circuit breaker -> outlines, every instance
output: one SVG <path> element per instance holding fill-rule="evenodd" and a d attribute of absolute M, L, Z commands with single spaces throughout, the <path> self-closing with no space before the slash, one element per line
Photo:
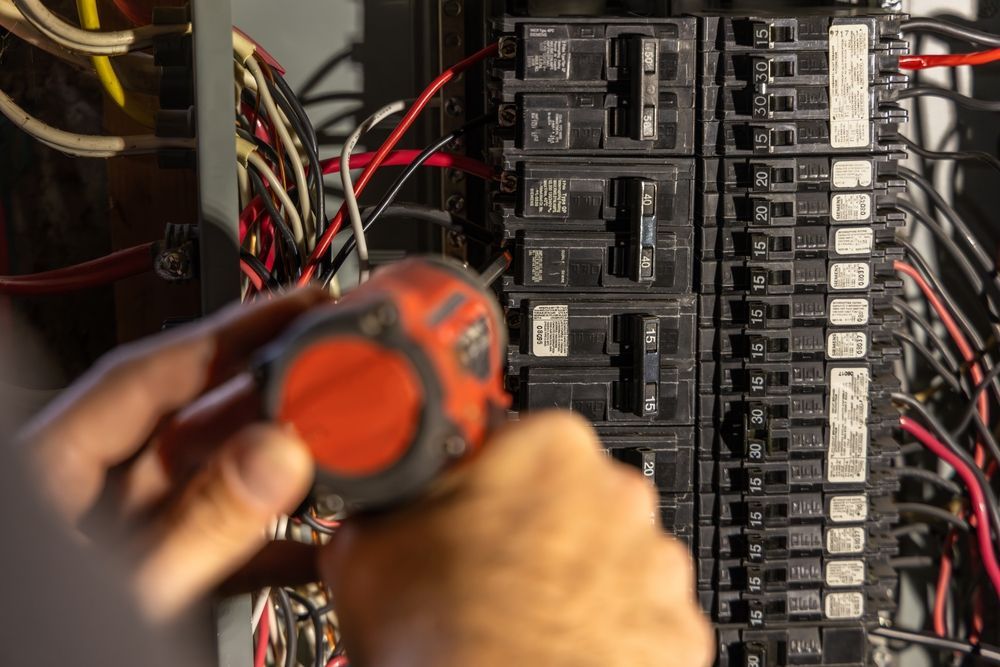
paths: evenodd
<path fill-rule="evenodd" d="M 898 551 L 890 532 L 898 517 L 890 498 L 899 485 L 890 464 L 896 452 L 889 395 L 898 385 L 891 369 L 902 353 L 890 329 L 899 322 L 891 301 L 903 289 L 892 264 L 903 255 L 894 238 L 905 217 L 894 205 L 906 186 L 896 170 L 904 148 L 896 136 L 907 115 L 894 100 L 907 81 L 897 64 L 905 49 L 898 15 L 825 12 L 817 15 L 696 15 L 673 18 L 614 17 L 555 19 L 500 16 L 489 27 L 502 55 L 487 67 L 487 102 L 498 111 L 487 149 L 504 174 L 489 199 L 488 225 L 513 253 L 512 266 L 498 288 L 511 332 L 507 376 L 516 414 L 544 408 L 571 408 L 595 424 L 611 456 L 636 467 L 660 490 L 663 527 L 688 544 L 696 561 L 699 600 L 717 628 L 720 667 L 803 665 L 857 667 L 872 664 L 867 634 L 895 606 L 896 573 L 888 562 Z"/>

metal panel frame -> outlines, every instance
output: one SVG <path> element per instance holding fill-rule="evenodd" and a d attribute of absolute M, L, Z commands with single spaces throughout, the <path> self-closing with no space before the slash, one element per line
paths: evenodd
<path fill-rule="evenodd" d="M 232 16 L 230 0 L 195 0 L 191 3 L 193 27 L 193 50 L 197 144 L 197 173 L 199 206 L 201 299 L 203 314 L 208 314 L 238 299 L 240 294 L 238 219 L 238 192 L 233 117 Z"/>

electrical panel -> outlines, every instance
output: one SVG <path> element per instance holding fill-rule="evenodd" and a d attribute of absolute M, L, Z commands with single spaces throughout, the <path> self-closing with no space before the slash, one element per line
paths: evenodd
<path fill-rule="evenodd" d="M 897 540 L 889 533 L 899 518 L 891 499 L 899 484 L 891 464 L 899 448 L 891 435 L 897 416 L 888 396 L 899 386 L 892 369 L 902 353 L 891 332 L 899 319 L 891 304 L 903 290 L 892 264 L 904 256 L 894 237 L 905 218 L 895 202 L 906 186 L 896 167 L 906 153 L 897 133 L 907 115 L 895 100 L 908 81 L 897 62 L 906 51 L 898 15 L 831 11 L 820 13 L 695 15 L 669 18 L 629 16 L 552 19 L 502 15 L 490 22 L 488 40 L 498 40 L 500 56 L 487 66 L 486 96 L 498 119 L 485 148 L 503 174 L 487 200 L 486 223 L 513 255 L 511 266 L 498 288 L 511 332 L 506 384 L 514 396 L 514 415 L 545 408 L 573 409 L 595 424 L 611 457 L 636 467 L 660 490 L 662 526 L 689 545 L 696 561 L 699 600 L 717 628 L 719 667 L 806 665 L 860 667 L 875 663 L 867 636 L 895 606 Z"/>

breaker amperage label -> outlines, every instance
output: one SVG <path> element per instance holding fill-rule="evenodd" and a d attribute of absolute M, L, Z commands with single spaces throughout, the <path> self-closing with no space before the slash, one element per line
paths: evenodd
<path fill-rule="evenodd" d="M 837 254 L 842 255 L 867 255 L 871 253 L 874 241 L 874 230 L 869 227 L 850 227 L 836 230 L 834 236 L 834 249 Z"/>
<path fill-rule="evenodd" d="M 833 332 L 828 335 L 827 342 L 827 356 L 831 359 L 860 359 L 865 357 L 867 350 L 867 336 L 865 332 L 855 331 L 846 331 L 842 332 Z"/>
<path fill-rule="evenodd" d="M 532 310 L 532 354 L 539 357 L 564 357 L 569 355 L 569 325 L 568 327 L 569 311 L 568 305 L 537 305 Z"/>
<path fill-rule="evenodd" d="M 829 307 L 829 321 L 831 325 L 838 326 L 856 326 L 868 324 L 869 319 L 869 303 L 867 299 L 859 298 L 838 298 L 831 300 Z"/>
<path fill-rule="evenodd" d="M 835 560 L 826 562 L 824 577 L 825 582 L 827 586 L 841 588 L 855 587 L 863 585 L 865 580 L 865 563 L 861 560 Z"/>
<path fill-rule="evenodd" d="M 866 520 L 868 515 L 868 501 L 866 496 L 862 494 L 855 495 L 845 495 L 835 496 L 830 499 L 828 515 L 831 521 L 838 523 L 842 523 L 861 522 Z"/>
<path fill-rule="evenodd" d="M 830 370 L 829 391 L 829 440 L 827 454 L 827 481 L 834 483 L 857 483 L 866 481 L 866 465 L 868 438 L 868 422 L 870 373 L 868 367 L 835 367 Z"/>
<path fill-rule="evenodd" d="M 828 282 L 831 290 L 860 290 L 867 289 L 870 284 L 870 266 L 866 263 L 858 262 L 831 263 Z"/>
<path fill-rule="evenodd" d="M 842 193 L 831 196 L 831 217 L 834 222 L 864 222 L 870 220 L 872 213 L 872 195 L 868 193 Z"/>
<path fill-rule="evenodd" d="M 864 147 L 868 145 L 871 131 L 869 113 L 869 27 L 863 24 L 831 25 L 829 33 L 830 79 L 830 145 L 834 148 Z"/>
<path fill-rule="evenodd" d="M 827 530 L 826 537 L 826 548 L 828 553 L 836 555 L 847 554 L 859 554 L 864 552 L 865 546 L 865 529 L 862 527 L 843 527 L 841 528 L 831 528 Z"/>
<path fill-rule="evenodd" d="M 866 188 L 871 186 L 873 182 L 873 164 L 867 160 L 842 160 L 833 162 L 832 173 L 832 182 L 834 187 L 839 189 Z"/>
<path fill-rule="evenodd" d="M 826 618 L 834 620 L 839 619 L 852 619 L 861 618 L 864 612 L 864 595 L 860 592 L 838 592 L 827 594 L 824 601 L 824 611 Z"/>

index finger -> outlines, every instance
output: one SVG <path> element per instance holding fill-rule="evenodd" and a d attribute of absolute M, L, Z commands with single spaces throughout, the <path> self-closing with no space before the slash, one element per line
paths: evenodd
<path fill-rule="evenodd" d="M 105 472 L 134 455 L 164 418 L 244 367 L 250 354 L 276 336 L 299 315 L 327 299 L 320 290 L 302 289 L 272 300 L 249 305 L 235 305 L 196 324 L 126 346 L 106 356 L 40 414 L 23 430 L 21 440 L 32 448 L 31 457 L 42 472 L 42 481 L 61 510 L 72 518 L 78 517 L 96 498 L 103 484 Z"/>

